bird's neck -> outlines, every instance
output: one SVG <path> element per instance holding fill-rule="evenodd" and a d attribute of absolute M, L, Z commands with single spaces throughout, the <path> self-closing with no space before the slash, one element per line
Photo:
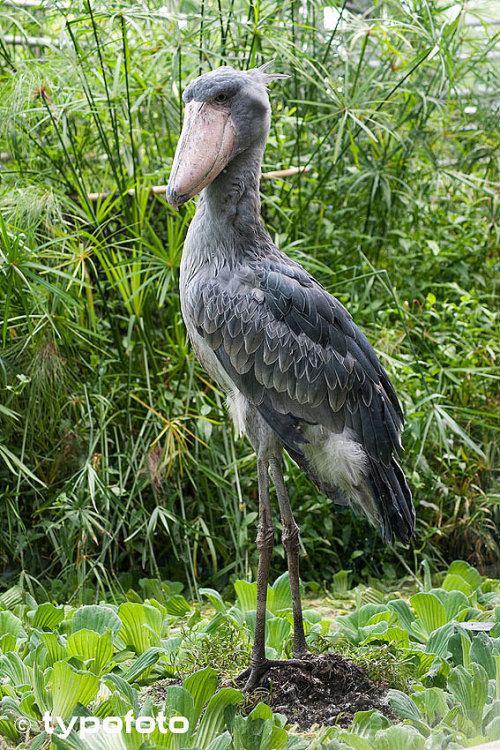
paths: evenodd
<path fill-rule="evenodd" d="M 256 145 L 236 156 L 209 186 L 205 188 L 200 195 L 196 218 L 202 222 L 204 231 L 209 230 L 219 240 L 230 237 L 233 242 L 244 238 L 248 239 L 258 237 L 265 232 L 260 216 L 260 197 L 259 193 L 261 166 L 264 145 Z"/>

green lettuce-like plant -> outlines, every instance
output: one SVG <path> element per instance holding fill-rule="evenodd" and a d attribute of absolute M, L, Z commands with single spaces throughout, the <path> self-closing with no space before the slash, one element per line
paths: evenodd
<path fill-rule="evenodd" d="M 232 738 L 234 750 L 278 750 L 286 745 L 288 740 L 288 733 L 284 728 L 286 717 L 278 714 L 274 714 L 270 708 L 263 703 L 259 703 L 247 717 L 241 715 L 235 716 L 232 728 Z"/>
<path fill-rule="evenodd" d="M 132 726 L 128 733 L 124 724 L 123 731 L 114 735 L 106 734 L 102 728 L 84 740 L 73 730 L 66 739 L 55 733 L 53 739 L 60 750 L 93 750 L 98 747 L 113 750 L 136 749 L 146 739 L 149 748 L 167 748 L 171 750 L 189 749 L 194 750 L 226 750 L 232 745 L 239 750 L 278 750 L 287 743 L 288 735 L 284 728 L 286 718 L 273 713 L 271 709 L 263 704 L 257 705 L 248 717 L 235 716 L 236 706 L 244 699 L 241 691 L 231 688 L 223 688 L 217 691 L 217 675 L 214 669 L 206 668 L 191 675 L 180 685 L 168 686 L 164 704 L 160 707 L 154 706 L 148 698 L 140 711 L 134 711 L 134 719 L 149 717 L 157 722 L 160 713 L 165 717 L 164 726 L 171 717 L 185 717 L 189 724 L 188 731 L 181 733 L 163 732 L 157 727 L 147 735 L 141 734 Z"/>

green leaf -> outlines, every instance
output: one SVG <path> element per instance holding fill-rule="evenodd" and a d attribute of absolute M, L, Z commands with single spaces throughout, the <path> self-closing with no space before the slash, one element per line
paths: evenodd
<path fill-rule="evenodd" d="M 53 702 L 53 695 L 49 684 L 47 684 L 50 679 L 52 668 L 43 670 L 39 663 L 39 654 L 36 654 L 32 670 L 32 684 L 34 697 L 41 713 L 52 710 Z"/>
<path fill-rule="evenodd" d="M 63 607 L 57 607 L 50 603 L 46 602 L 38 606 L 33 619 L 33 627 L 44 628 L 51 630 L 54 630 L 57 626 L 64 618 L 64 611 Z"/>
<path fill-rule="evenodd" d="M 164 606 L 167 602 L 168 598 L 182 591 L 183 585 L 178 582 L 163 581 L 153 578 L 143 578 L 139 580 L 139 584 L 144 593 L 144 598 L 153 598 L 155 599 Z"/>
<path fill-rule="evenodd" d="M 255 634 L 256 622 L 256 610 L 249 610 L 245 612 L 244 619 L 246 625 L 250 631 L 252 638 L 253 638 Z M 266 610 L 266 623 L 272 619 L 276 619 L 269 610 Z M 290 615 L 291 618 L 291 612 Z"/>
<path fill-rule="evenodd" d="M 15 650 L 18 637 L 25 635 L 21 621 L 16 615 L 9 611 L 0 611 L 0 648 L 4 654 L 5 653 Z"/>
<path fill-rule="evenodd" d="M 209 588 L 200 588 L 199 593 L 207 597 L 214 608 L 215 608 L 216 612 L 224 613 L 226 611 L 226 607 L 220 594 L 216 590 Z"/>
<path fill-rule="evenodd" d="M 19 459 L 16 454 L 11 451 L 4 444 L 0 443 L 0 456 L 3 460 L 3 461 L 15 476 L 19 475 L 20 472 L 28 477 L 33 481 L 45 488 L 46 488 L 45 483 L 32 473 L 28 466 Z"/>
<path fill-rule="evenodd" d="M 442 588 L 447 591 L 458 591 L 462 593 L 466 596 L 470 596 L 474 590 L 470 584 L 464 580 L 461 576 L 455 575 L 451 575 L 448 573 L 445 578 L 442 584 Z"/>
<path fill-rule="evenodd" d="M 234 584 L 234 588 L 236 592 L 239 606 L 243 613 L 253 610 L 256 610 L 257 602 L 257 582 L 251 583 L 241 580 L 237 580 Z M 269 608 L 269 600 L 267 603 L 267 608 Z"/>
<path fill-rule="evenodd" d="M 234 750 L 261 750 L 268 747 L 270 739 L 271 729 L 269 723 L 261 718 L 256 718 L 236 716 L 233 723 Z"/>
<path fill-rule="evenodd" d="M 343 750 L 347 747 L 352 748 L 352 750 L 373 750 L 373 745 L 366 739 L 351 732 L 342 732 L 339 738 L 343 741 L 342 744 L 334 744 L 332 750 Z"/>
<path fill-rule="evenodd" d="M 161 639 L 161 645 L 167 658 L 172 660 L 172 656 L 175 658 L 183 640 L 183 636 L 176 636 L 166 639 Z"/>
<path fill-rule="evenodd" d="M 322 621 L 322 617 L 321 613 L 317 610 L 313 609 L 304 609 L 302 612 L 303 620 L 308 623 L 312 625 L 313 624 L 318 624 Z"/>
<path fill-rule="evenodd" d="M 206 703 L 211 699 L 215 692 L 217 687 L 217 672 L 209 666 L 194 673 L 181 684 L 191 695 L 194 701 L 194 713 L 193 720 L 195 726 L 198 722 L 201 712 Z"/>
<path fill-rule="evenodd" d="M 428 653 L 435 654 L 443 658 L 447 658 L 450 649 L 449 646 L 450 639 L 454 636 L 456 629 L 456 625 L 452 622 L 444 625 L 433 632 L 428 639 L 425 650 Z"/>
<path fill-rule="evenodd" d="M 18 742 L 20 736 L 13 721 L 11 721 L 0 716 L 0 735 L 2 735 L 12 742 Z"/>
<path fill-rule="evenodd" d="M 171 734 L 168 738 L 160 734 L 158 729 L 150 736 L 150 742 L 156 741 L 160 744 L 164 744 L 166 740 L 170 749 L 175 750 L 180 747 L 187 747 L 191 744 L 190 739 L 195 726 L 196 726 L 194 701 L 192 695 L 184 687 L 172 685 L 167 687 L 167 693 L 164 707 L 164 711 L 166 719 L 176 716 L 183 717 L 189 722 L 189 728 L 186 733 L 178 734 Z"/>
<path fill-rule="evenodd" d="M 16 652 L 10 652 L 0 656 L 0 682 L 6 680 L 11 684 L 17 688 L 31 685 L 30 672 L 19 656 Z"/>
<path fill-rule="evenodd" d="M 203 632 L 209 634 L 214 632 L 227 622 L 226 612 L 217 612 L 210 620 L 204 628 L 203 626 Z"/>
<path fill-rule="evenodd" d="M 277 578 L 271 588 L 272 588 L 273 594 L 271 598 L 272 600 L 270 604 L 268 602 L 268 609 L 274 613 L 286 609 L 292 608 L 292 601 L 289 580 L 289 575 L 288 571 Z"/>
<path fill-rule="evenodd" d="M 485 725 L 485 735 L 488 741 L 492 742 L 496 742 L 497 746 L 500 739 L 500 716 L 496 716 L 490 721 Z"/>
<path fill-rule="evenodd" d="M 391 612 L 385 604 L 365 604 L 358 611 L 358 623 L 359 627 L 364 627 L 368 625 L 376 624 L 381 621 L 388 621 L 391 616 Z"/>
<path fill-rule="evenodd" d="M 131 706 L 116 689 L 107 698 L 97 703 L 93 709 L 95 715 L 102 719 L 108 716 L 125 716 L 131 708 Z M 100 697 L 98 693 L 98 698 Z"/>
<path fill-rule="evenodd" d="M 425 689 L 413 693 L 412 698 L 421 711 L 428 726 L 434 727 L 438 724 L 447 716 L 449 709 L 446 697 L 447 693 L 436 687 Z"/>
<path fill-rule="evenodd" d="M 381 731 L 376 735 L 376 750 L 424 750 L 425 746 L 425 739 L 413 726 L 397 725 Z"/>
<path fill-rule="evenodd" d="M 379 603 L 370 603 L 364 605 L 359 609 L 347 615 L 338 615 L 336 624 L 341 626 L 341 631 L 348 637 L 350 641 L 358 645 L 364 642 L 375 634 L 385 633 L 388 627 L 387 623 L 392 618 L 392 612 L 385 604 Z"/>
<path fill-rule="evenodd" d="M 401 626 L 408 631 L 410 631 L 415 618 L 407 602 L 401 599 L 396 599 L 388 602 L 389 609 L 395 613 L 399 619 Z"/>
<path fill-rule="evenodd" d="M 496 700 L 493 703 L 486 707 L 483 718 L 484 733 L 489 740 L 493 740 L 500 739 L 500 701 Z"/>
<path fill-rule="evenodd" d="M 219 692 L 212 697 L 209 702 L 199 727 L 193 739 L 194 742 L 202 747 L 214 740 L 217 734 L 223 730 L 224 724 L 224 712 L 228 706 L 236 705 L 243 700 L 243 696 L 242 692 L 233 688 L 222 688 Z"/>
<path fill-rule="evenodd" d="M 349 589 L 349 582 L 350 578 L 351 570 L 338 570 L 333 576 L 333 590 L 336 595 L 343 595 L 347 593 Z"/>
<path fill-rule="evenodd" d="M 442 589 L 435 589 L 432 593 L 441 601 L 445 608 L 446 616 L 448 620 L 456 619 L 461 620 L 470 609 L 470 603 L 465 594 L 460 591 L 446 591 Z"/>
<path fill-rule="evenodd" d="M 85 628 L 77 631 L 68 637 L 67 644 L 67 652 L 69 657 L 75 656 L 79 658 L 83 661 L 88 661 L 95 658 L 95 653 L 96 653 L 99 640 L 99 635 L 97 632 Z"/>
<path fill-rule="evenodd" d="M 373 736 L 379 730 L 387 728 L 391 725 L 388 719 L 375 709 L 370 709 L 372 710 L 359 711 L 354 714 L 352 726 L 352 730 L 364 737 L 369 738 Z"/>
<path fill-rule="evenodd" d="M 358 613 L 356 612 L 347 615 L 338 615 L 336 619 L 336 624 L 339 629 L 339 632 L 350 641 L 354 643 L 359 643 L 361 639 L 358 624 Z"/>
<path fill-rule="evenodd" d="M 485 453 L 478 443 L 474 442 L 471 438 L 450 415 L 443 406 L 435 402 L 434 405 L 434 409 L 436 413 L 446 425 L 453 432 L 474 452 L 483 459 L 485 459 Z"/>
<path fill-rule="evenodd" d="M 137 690 L 131 686 L 131 684 L 120 675 L 113 673 L 108 673 L 103 679 L 104 683 L 109 687 L 115 688 L 119 693 L 127 702 L 137 716 L 139 710 L 139 704 Z"/>
<path fill-rule="evenodd" d="M 448 678 L 448 686 L 456 700 L 462 707 L 464 714 L 472 723 L 477 730 L 480 731 L 483 711 L 488 695 L 488 676 L 484 668 L 480 665 L 473 662 L 471 665 L 472 677 L 470 672 L 462 666 L 458 666 L 452 670 Z"/>
<path fill-rule="evenodd" d="M 38 631 L 37 634 L 40 640 L 46 648 L 48 653 L 48 656 L 44 665 L 51 667 L 56 661 L 60 661 L 65 659 L 67 655 L 66 649 L 59 635 L 54 632 Z"/>
<path fill-rule="evenodd" d="M 495 678 L 495 696 L 497 700 L 500 700 L 500 655 L 494 654 L 495 665 L 495 669 L 496 673 Z"/>
<path fill-rule="evenodd" d="M 82 628 L 73 633 L 68 637 L 67 644 L 67 652 L 68 656 L 76 656 L 85 662 L 93 661 L 92 664 L 87 665 L 87 668 L 95 674 L 100 675 L 103 670 L 113 657 L 113 645 L 111 635 L 111 631 L 107 630 L 100 635 L 96 631 Z"/>
<path fill-rule="evenodd" d="M 29 716 L 33 718 L 38 719 L 39 715 L 39 708 L 36 702 L 34 694 L 31 690 L 30 692 L 23 693 L 23 697 L 19 703 L 19 707 L 23 714 Z M 2 707 L 5 705 L 2 701 Z"/>
<path fill-rule="evenodd" d="M 290 623 L 284 617 L 276 617 L 267 619 L 266 624 L 266 645 L 276 649 L 280 653 L 282 650 L 284 642 L 290 632 Z"/>
<path fill-rule="evenodd" d="M 47 741 L 47 734 L 45 730 L 36 737 L 31 741 L 29 746 L 30 750 L 41 750 Z"/>
<path fill-rule="evenodd" d="M 23 603 L 23 596 L 20 589 L 19 584 L 11 587 L 5 591 L 0 595 L 0 606 L 1 606 L 7 609 L 13 609 L 17 605 Z"/>
<path fill-rule="evenodd" d="M 183 595 L 177 594 L 168 599 L 165 605 L 166 610 L 168 614 L 174 616 L 179 617 L 183 616 L 192 610 L 191 605 L 187 601 Z"/>
<path fill-rule="evenodd" d="M 14 721 L 18 718 L 23 718 L 26 726 L 36 727 L 38 722 L 38 711 L 34 704 L 34 697 L 32 693 L 27 693 L 26 698 L 19 702 L 11 696 L 4 696 L 1 702 L 1 710 L 3 714 L 3 718 Z"/>
<path fill-rule="evenodd" d="M 417 674 L 420 679 L 431 674 L 434 674 L 436 667 L 436 663 L 442 664 L 442 659 L 433 654 L 420 651 L 415 653 L 419 662 L 417 670 Z"/>
<path fill-rule="evenodd" d="M 124 680 L 130 683 L 134 681 L 144 672 L 150 669 L 158 660 L 162 649 L 157 647 L 151 647 L 141 654 L 141 655 L 122 676 Z"/>
<path fill-rule="evenodd" d="M 226 750 L 230 747 L 232 740 L 231 736 L 228 732 L 224 732 L 224 733 L 215 738 L 207 747 L 206 750 Z"/>
<path fill-rule="evenodd" d="M 101 605 L 86 605 L 79 608 L 73 613 L 72 622 L 72 634 L 80 630 L 91 630 L 103 635 L 108 628 L 114 636 L 118 634 L 123 624 L 119 617 L 110 607 Z"/>
<path fill-rule="evenodd" d="M 188 720 L 191 727 L 195 724 L 195 707 L 193 697 L 189 691 L 182 686 L 175 685 L 171 685 L 167 687 L 167 693 L 165 703 L 165 714 L 169 716 L 183 716 Z M 187 739 L 186 735 L 183 736 Z"/>
<path fill-rule="evenodd" d="M 397 644 L 403 648 L 409 648 L 409 636 L 407 630 L 399 626 L 392 626 L 382 630 L 375 628 L 371 629 L 368 637 L 361 641 L 362 645 L 375 641 L 378 641 Z"/>
<path fill-rule="evenodd" d="M 418 592 L 410 598 L 410 602 L 415 611 L 419 621 L 423 628 L 423 632 L 428 636 L 434 631 L 446 624 L 448 621 L 445 608 L 439 598 L 433 593 Z M 415 623 L 413 623 L 411 628 L 415 628 Z"/>
<path fill-rule="evenodd" d="M 227 616 L 233 620 L 236 625 L 242 627 L 245 623 L 245 616 L 241 609 L 234 606 L 227 610 Z M 499 625 L 500 628 L 500 622 Z"/>
<path fill-rule="evenodd" d="M 462 665 L 467 668 L 469 668 L 471 662 L 470 657 L 471 640 L 469 634 L 462 630 L 459 633 L 460 639 L 462 658 Z"/>
<path fill-rule="evenodd" d="M 485 669 L 489 679 L 495 679 L 496 674 L 492 639 L 484 633 L 478 633 L 473 638 L 469 653 L 470 660 L 479 664 Z"/>
<path fill-rule="evenodd" d="M 274 714 L 270 707 L 260 701 L 254 708 L 247 718 L 251 735 L 255 730 L 255 720 L 263 720 L 265 723 L 261 736 L 260 750 L 277 750 L 285 745 L 288 739 L 288 734 L 283 726 L 286 722 L 286 717 L 280 714 Z"/>
<path fill-rule="evenodd" d="M 414 721 L 423 722 L 423 717 L 418 707 L 412 698 L 401 691 L 393 689 L 388 689 L 387 696 L 390 702 L 392 710 L 402 719 L 408 719 Z"/>
<path fill-rule="evenodd" d="M 69 717 L 77 702 L 86 705 L 96 697 L 99 687 L 99 681 L 96 676 L 86 671 L 74 669 L 69 663 L 60 661 L 54 664 L 50 681 L 52 686 L 53 698 L 53 704 L 52 715 L 64 719 Z"/>
<path fill-rule="evenodd" d="M 442 588 L 446 590 L 451 590 L 445 584 L 449 576 L 457 576 L 467 583 L 473 592 L 481 587 L 481 577 L 477 570 L 468 563 L 461 560 L 456 560 L 450 564 L 446 576 L 442 585 Z"/>
<path fill-rule="evenodd" d="M 119 634 L 126 646 L 130 646 L 134 648 L 138 654 L 142 654 L 151 646 L 158 646 L 160 642 L 161 628 L 163 619 L 160 612 L 156 608 L 146 604 L 131 602 L 126 602 L 119 606 L 118 614 L 123 624 Z"/>

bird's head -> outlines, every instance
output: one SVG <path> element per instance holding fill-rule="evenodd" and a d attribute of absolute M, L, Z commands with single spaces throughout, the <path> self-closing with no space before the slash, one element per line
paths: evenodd
<path fill-rule="evenodd" d="M 221 67 L 196 79 L 188 86 L 183 95 L 185 106 L 184 123 L 176 151 L 167 190 L 167 200 L 174 209 L 178 208 L 212 182 L 235 156 L 256 144 L 264 144 L 268 135 L 270 119 L 270 109 L 267 86 L 272 79 L 288 77 L 281 74 L 271 74 L 266 71 L 272 63 L 267 63 L 263 66 L 246 71 L 240 71 L 229 67 Z"/>

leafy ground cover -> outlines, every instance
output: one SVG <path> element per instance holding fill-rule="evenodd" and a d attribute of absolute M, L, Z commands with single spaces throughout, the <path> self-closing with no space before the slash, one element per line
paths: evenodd
<path fill-rule="evenodd" d="M 182 119 L 181 90 L 195 75 L 224 63 L 246 68 L 276 57 L 276 69 L 291 76 L 271 89 L 273 121 L 264 170 L 302 166 L 310 170 L 294 177 L 262 180 L 264 220 L 282 249 L 304 265 L 346 305 L 374 345 L 399 394 L 406 413 L 404 466 L 415 496 L 419 516 L 414 550 L 385 547 L 367 524 L 323 499 L 289 460 L 286 477 L 307 553 L 301 566 L 306 577 L 330 579 L 338 568 L 350 569 L 357 582 L 370 575 L 397 578 L 427 562 L 437 570 L 458 556 L 485 568 L 498 562 L 500 509 L 493 471 L 498 450 L 498 137 L 498 4 L 493 1 L 344 3 L 283 2 L 277 15 L 275 0 L 160 4 L 147 1 L 117 0 L 110 5 L 84 0 L 80 3 L 7 4 L 0 11 L 0 509 L 0 579 L 6 588 L 21 576 L 35 597 L 88 603 L 114 589 L 124 592 L 144 576 L 184 581 L 193 594 L 201 584 L 231 591 L 234 580 L 248 578 L 255 566 L 255 462 L 249 446 L 235 437 L 222 407 L 223 398 L 194 361 L 180 317 L 177 280 L 182 243 L 193 205 L 176 214 L 150 188 L 166 181 Z"/>
<path fill-rule="evenodd" d="M 270 690 L 244 697 L 231 680 L 247 663 L 255 619 L 256 585 L 243 581 L 235 582 L 234 603 L 226 602 L 215 589 L 202 589 L 203 604 L 192 604 L 180 593 L 181 585 L 143 579 L 140 593 L 130 590 L 126 601 L 73 607 L 46 602 L 37 604 L 29 594 L 14 586 L 0 597 L 0 732 L 9 747 L 47 748 L 50 738 L 58 750 L 181 748 L 256 750 L 287 748 L 298 750 L 402 750 L 456 750 L 500 737 L 500 580 L 483 577 L 464 561 L 454 561 L 435 583 L 415 581 L 399 590 L 360 586 L 322 601 L 310 601 L 303 614 L 308 643 L 317 654 L 331 650 L 363 666 L 361 673 L 385 688 L 388 711 L 382 712 L 371 707 L 355 713 L 350 723 L 331 715 L 328 727 L 314 723 L 314 695 L 301 697 L 312 713 L 309 729 L 295 723 L 293 704 L 278 713 L 272 709 L 283 686 L 271 678 Z M 292 616 L 287 574 L 270 586 L 266 649 L 269 656 L 283 658 L 289 654 Z M 189 730 L 182 734 L 159 729 L 180 726 L 168 723 L 180 715 L 189 721 Z M 112 717 L 128 718 L 121 732 L 109 733 Z"/>

